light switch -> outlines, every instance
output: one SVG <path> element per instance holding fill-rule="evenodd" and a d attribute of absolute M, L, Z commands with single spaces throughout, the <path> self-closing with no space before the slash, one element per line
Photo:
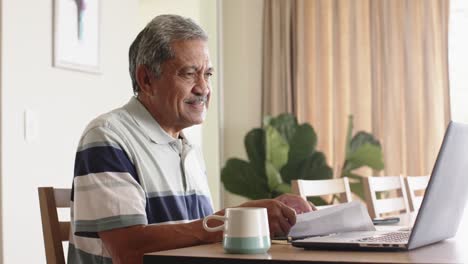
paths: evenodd
<path fill-rule="evenodd" d="M 24 110 L 24 138 L 26 142 L 33 142 L 37 140 L 38 134 L 38 121 L 36 113 L 29 109 Z"/>

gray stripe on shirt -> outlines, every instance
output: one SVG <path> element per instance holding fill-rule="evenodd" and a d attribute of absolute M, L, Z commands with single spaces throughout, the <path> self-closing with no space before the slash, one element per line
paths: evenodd
<path fill-rule="evenodd" d="M 112 264 L 112 260 L 109 258 L 101 256 L 88 253 L 82 250 L 78 249 L 71 243 L 69 243 L 68 258 L 67 264 L 81 264 L 85 263 L 88 264 Z"/>
<path fill-rule="evenodd" d="M 95 220 L 74 220 L 74 229 L 75 233 L 80 232 L 97 232 L 136 225 L 144 225 L 148 224 L 147 219 L 145 215 L 136 214 L 138 215 L 121 215 L 104 218 L 99 219 Z"/>
<path fill-rule="evenodd" d="M 147 194 L 148 198 L 158 197 L 173 196 L 187 196 L 195 194 L 204 196 L 208 196 L 208 195 L 201 192 L 198 192 L 194 190 L 186 192 L 167 191 L 157 192 L 148 192 Z"/>
<path fill-rule="evenodd" d="M 136 184 L 132 182 L 118 181 L 109 181 L 105 182 L 103 181 L 95 184 L 91 184 L 83 186 L 76 186 L 75 189 L 76 192 L 84 191 L 88 191 L 92 190 L 101 189 L 104 187 L 121 187 L 136 186 Z"/>
<path fill-rule="evenodd" d="M 77 152 L 90 148 L 97 147 L 106 147 L 108 146 L 113 147 L 118 149 L 122 149 L 121 148 L 118 144 L 111 142 L 92 142 L 94 143 L 89 143 L 78 147 Z"/>

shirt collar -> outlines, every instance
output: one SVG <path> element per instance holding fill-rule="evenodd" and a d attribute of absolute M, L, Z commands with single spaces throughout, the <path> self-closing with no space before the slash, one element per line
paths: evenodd
<path fill-rule="evenodd" d="M 167 144 L 174 141 L 178 140 L 169 135 L 159 124 L 145 107 L 136 97 L 132 97 L 129 101 L 124 107 L 127 111 L 133 118 L 137 124 L 152 141 L 158 144 Z M 180 136 L 182 139 L 183 144 L 187 144 L 190 145 L 186 137 L 180 131 Z"/>

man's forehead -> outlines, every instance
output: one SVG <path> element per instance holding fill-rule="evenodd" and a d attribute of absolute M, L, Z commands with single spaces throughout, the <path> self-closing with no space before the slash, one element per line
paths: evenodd
<path fill-rule="evenodd" d="M 168 67 L 178 71 L 202 71 L 200 70 L 207 71 L 214 71 L 214 68 L 210 60 L 197 61 L 191 60 L 185 60 L 176 57 L 166 61 L 161 65 L 164 67 Z"/>
<path fill-rule="evenodd" d="M 187 51 L 181 51 L 183 52 L 175 53 L 173 59 L 170 61 L 174 61 L 174 63 L 178 63 L 188 67 L 212 66 L 210 58 L 208 54 L 203 53 L 199 53 Z"/>

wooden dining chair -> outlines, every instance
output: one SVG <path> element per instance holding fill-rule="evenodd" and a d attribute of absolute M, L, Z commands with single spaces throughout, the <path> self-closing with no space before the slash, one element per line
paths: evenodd
<path fill-rule="evenodd" d="M 425 176 L 408 176 L 405 178 L 406 182 L 407 191 L 409 195 L 409 204 L 412 211 L 418 211 L 421 205 L 424 195 L 424 191 L 426 188 L 428 184 L 430 178 L 429 174 Z"/>
<path fill-rule="evenodd" d="M 352 202 L 352 196 L 350 188 L 349 181 L 347 177 L 343 177 L 341 178 L 332 179 L 326 180 L 294 180 L 291 182 L 292 192 L 302 197 L 307 200 L 307 197 L 319 196 L 332 195 L 339 195 L 340 199 L 340 202 Z M 334 205 L 327 205 L 325 206 L 316 206 L 317 209 L 323 209 Z"/>
<path fill-rule="evenodd" d="M 62 241 L 69 241 L 70 221 L 60 222 L 58 218 L 57 208 L 70 208 L 71 189 L 58 189 L 51 187 L 39 187 L 38 190 L 42 224 L 44 243 L 46 258 L 48 264 L 65 264 L 65 260 L 62 243 Z"/>
<path fill-rule="evenodd" d="M 371 176 L 365 178 L 364 182 L 366 201 L 368 205 L 369 213 L 372 218 L 380 217 L 384 214 L 395 213 L 399 214 L 404 213 L 409 213 L 410 211 L 406 192 L 405 183 L 402 176 Z M 377 199 L 377 193 L 384 193 L 388 194 L 389 192 L 393 192 L 398 195 L 397 197 L 383 198 Z"/>

